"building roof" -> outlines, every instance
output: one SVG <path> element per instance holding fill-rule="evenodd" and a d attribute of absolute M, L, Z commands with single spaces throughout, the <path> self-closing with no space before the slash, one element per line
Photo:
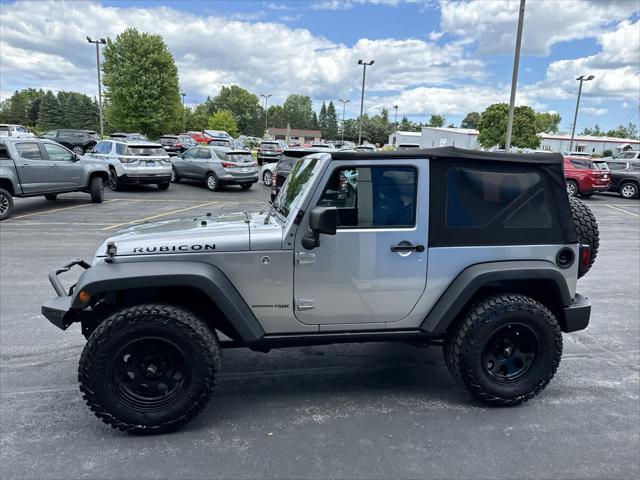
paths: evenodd
<path fill-rule="evenodd" d="M 422 127 L 422 130 L 434 130 L 468 135 L 478 135 L 479 131 L 475 129 L 458 128 L 444 127 Z"/>
<path fill-rule="evenodd" d="M 314 137 L 321 138 L 321 130 L 304 129 L 290 128 L 292 129 L 280 128 L 276 128 L 270 127 L 267 132 L 271 135 L 282 135 L 301 136 Z"/>
<path fill-rule="evenodd" d="M 419 137 L 421 136 L 421 132 L 400 131 L 396 131 L 392 134 L 396 134 L 406 136 L 412 136 Z"/>
<path fill-rule="evenodd" d="M 625 144 L 640 144 L 640 140 L 631 139 L 614 137 L 600 136 L 579 135 L 575 135 L 574 140 L 575 141 L 604 142 L 610 143 Z M 571 141 L 571 135 L 567 134 L 554 134 L 542 133 L 538 135 L 544 139 L 567 140 Z"/>

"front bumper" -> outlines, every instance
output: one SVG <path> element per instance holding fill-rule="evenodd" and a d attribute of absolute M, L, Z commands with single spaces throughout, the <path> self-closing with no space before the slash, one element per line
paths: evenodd
<path fill-rule="evenodd" d="M 570 305 L 563 308 L 563 318 L 561 322 L 561 327 L 563 332 L 567 333 L 586 329 L 589 323 L 591 308 L 591 303 L 589 299 L 581 295 L 576 293 L 574 302 Z"/>
<path fill-rule="evenodd" d="M 57 295 L 44 304 L 41 309 L 42 314 L 54 325 L 65 331 L 70 325 L 76 321 L 72 310 L 73 298 L 73 286 L 68 293 L 62 285 L 58 277 L 61 273 L 66 272 L 75 266 L 78 265 L 86 270 L 92 267 L 83 260 L 75 260 L 61 268 L 50 272 L 48 275 L 50 282 Z"/>

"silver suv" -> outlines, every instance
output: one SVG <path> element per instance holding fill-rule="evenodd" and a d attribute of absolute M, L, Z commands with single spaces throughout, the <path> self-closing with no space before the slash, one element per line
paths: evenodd
<path fill-rule="evenodd" d="M 577 280 L 589 270 L 597 254 L 598 232 L 594 216 L 583 203 L 566 195 L 561 154 L 514 155 L 447 148 L 379 153 L 333 152 L 300 155 L 276 199 L 261 212 L 191 217 L 131 227 L 102 243 L 91 262 L 74 261 L 49 275 L 57 295 L 41 311 L 56 326 L 63 329 L 78 321 L 88 341 L 80 358 L 79 386 L 88 405 L 105 423 L 127 432 L 150 433 L 171 430 L 194 418 L 210 399 L 220 371 L 220 347 L 245 347 L 265 353 L 274 348 L 347 342 L 395 341 L 444 347 L 444 361 L 455 378 L 476 398 L 494 405 L 514 405 L 532 399 L 549 384 L 561 362 L 563 334 L 588 327 L 591 302 L 577 292 Z M 70 291 L 65 290 L 56 274 L 78 264 L 85 270 Z"/>
<path fill-rule="evenodd" d="M 172 157 L 173 169 L 172 181 L 177 182 L 183 179 L 197 180 L 204 183 L 209 190 L 216 191 L 223 185 L 235 184 L 246 190 L 250 189 L 252 185 L 258 181 L 258 169 L 255 161 L 249 151 L 215 146 L 198 146 L 190 149 L 180 156 Z"/>
<path fill-rule="evenodd" d="M 160 144 L 147 141 L 132 141 L 104 140 L 97 143 L 90 153 L 85 156 L 103 161 L 109 166 L 109 179 L 108 184 L 111 189 L 115 191 L 127 184 L 156 184 L 162 190 L 169 188 L 172 173 L 170 157 Z"/>

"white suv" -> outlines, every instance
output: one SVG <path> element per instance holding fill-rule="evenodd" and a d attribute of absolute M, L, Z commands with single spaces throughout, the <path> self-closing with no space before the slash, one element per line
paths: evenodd
<path fill-rule="evenodd" d="M 109 177 L 108 186 L 115 191 L 127 184 L 156 184 L 162 190 L 169 189 L 172 171 L 170 158 L 160 144 L 146 141 L 128 141 L 105 140 L 97 143 L 91 152 L 86 155 L 101 160 L 108 164 L 109 170 Z"/>
<path fill-rule="evenodd" d="M 15 124 L 0 124 L 0 137 L 26 138 L 30 138 L 34 137 L 34 134 L 28 131 L 24 126 Z"/>

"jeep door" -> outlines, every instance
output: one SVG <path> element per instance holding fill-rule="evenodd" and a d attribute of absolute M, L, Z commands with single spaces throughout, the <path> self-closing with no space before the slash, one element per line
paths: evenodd
<path fill-rule="evenodd" d="M 33 194 L 49 192 L 54 189 L 51 180 L 52 164 L 43 152 L 42 146 L 37 142 L 24 141 L 15 144 L 15 148 L 18 155 L 14 160 L 17 168 L 18 176 L 22 185 L 22 189 L 25 194 Z"/>
<path fill-rule="evenodd" d="M 428 198 L 423 185 L 427 185 L 427 162 L 423 160 L 398 160 L 391 164 L 379 161 L 353 164 L 333 161 L 323 175 L 307 209 L 309 212 L 314 206 L 336 207 L 338 216 L 336 235 L 321 234 L 319 238 L 320 246 L 308 251 L 301 244 L 302 237 L 309 232 L 307 215 L 297 231 L 295 241 L 296 263 L 294 271 L 295 316 L 304 324 L 329 325 L 324 330 L 337 328 L 337 324 L 375 324 L 374 328 L 384 328 L 385 324 L 402 320 L 409 314 L 425 290 L 427 267 L 426 243 L 427 239 Z"/>
<path fill-rule="evenodd" d="M 77 159 L 72 152 L 63 146 L 50 143 L 43 143 L 44 149 L 52 166 L 51 180 L 53 188 L 57 190 L 64 190 L 78 188 L 82 188 L 83 176 L 83 166 Z"/>

